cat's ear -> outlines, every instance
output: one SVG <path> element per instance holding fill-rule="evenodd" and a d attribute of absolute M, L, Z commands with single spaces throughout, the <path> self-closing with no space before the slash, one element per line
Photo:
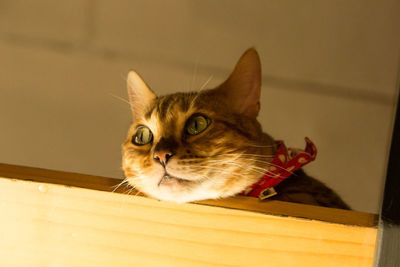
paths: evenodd
<path fill-rule="evenodd" d="M 237 63 L 233 71 L 229 77 L 217 90 L 224 97 L 226 97 L 233 109 L 240 114 L 243 114 L 250 117 L 257 117 L 260 109 L 261 72 L 261 65 L 259 56 L 257 52 L 254 48 L 250 48 L 243 54 Z"/>
<path fill-rule="evenodd" d="M 144 111 L 144 110 L 156 96 L 150 88 L 146 84 L 143 80 L 135 71 L 131 70 L 128 74 L 127 79 L 127 87 L 129 99 L 130 104 L 134 119 L 139 117 Z"/>

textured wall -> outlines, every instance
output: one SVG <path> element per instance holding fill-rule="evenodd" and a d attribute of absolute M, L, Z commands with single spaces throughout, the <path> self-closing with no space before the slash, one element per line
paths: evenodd
<path fill-rule="evenodd" d="M 383 184 L 397 85 L 400 39 L 400 2 L 395 0 L 373 1 L 180 1 L 77 0 L 65 1 L 38 0 L 34 1 L 0 0 L 0 162 L 79 172 L 120 178 L 120 146 L 131 119 L 128 105 L 112 96 L 126 97 L 124 76 L 132 67 L 142 74 L 154 91 L 161 94 L 181 90 L 198 89 L 212 76 L 209 86 L 216 85 L 228 75 L 237 59 L 246 48 L 254 45 L 260 53 L 263 65 L 263 87 L 260 119 L 265 130 L 276 138 L 285 140 L 289 146 L 304 147 L 303 136 L 310 136 L 320 150 L 317 161 L 306 167 L 308 171 L 338 191 L 355 209 L 377 212 Z"/>

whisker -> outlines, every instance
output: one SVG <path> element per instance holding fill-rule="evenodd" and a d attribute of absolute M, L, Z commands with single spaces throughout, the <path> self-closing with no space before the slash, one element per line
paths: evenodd
<path fill-rule="evenodd" d="M 123 101 L 121 102 L 127 103 L 130 107 L 130 102 L 127 100 L 119 96 L 115 95 L 111 93 L 108 93 L 109 95 L 117 99 Z"/>
<path fill-rule="evenodd" d="M 236 178 L 239 179 L 243 177 L 243 175 L 238 175 L 240 174 L 228 172 L 220 169 L 206 168 L 203 169 L 207 170 L 212 171 L 216 173 L 218 175 L 224 175 L 232 178 Z M 207 180 L 205 179 L 210 179 L 210 176 L 203 175 L 203 178 L 201 179 Z"/>
<path fill-rule="evenodd" d="M 273 155 L 265 155 L 249 154 L 235 153 L 232 153 L 228 154 L 221 154 L 210 156 L 208 158 L 196 158 L 184 159 L 180 159 L 178 160 L 184 163 L 188 163 L 196 161 L 205 162 L 211 160 L 222 160 L 220 161 L 227 160 L 231 160 L 235 159 L 242 158 L 242 156 L 250 156 L 262 158 L 272 158 L 275 156 Z M 220 157 L 224 157 L 226 158 L 217 159 Z"/>
<path fill-rule="evenodd" d="M 249 156 L 264 157 L 268 157 L 268 158 L 276 156 L 274 155 L 276 154 L 266 155 L 255 154 L 241 153 L 225 153 L 223 154 L 217 154 L 209 156 L 207 157 L 212 158 L 216 157 L 231 156 L 239 156 L 237 155 L 242 156 L 240 155 Z M 201 158 L 199 159 L 203 159 L 205 158 Z"/>
<path fill-rule="evenodd" d="M 271 166 L 273 166 L 277 168 L 281 169 L 292 174 L 294 174 L 294 172 L 292 171 L 290 171 L 283 167 L 270 162 L 254 159 L 244 158 L 242 159 L 246 160 L 260 162 L 265 163 Z"/>
<path fill-rule="evenodd" d="M 197 92 L 197 96 L 196 94 L 195 96 L 192 100 L 190 104 L 189 108 L 190 110 L 193 106 L 198 97 L 200 96 L 201 92 Z"/>
<path fill-rule="evenodd" d="M 200 163 L 214 163 L 229 164 L 237 166 L 239 166 L 239 162 L 234 162 L 233 160 L 240 158 L 241 160 L 257 162 L 264 163 L 268 165 L 269 166 L 273 166 L 282 170 L 289 172 L 290 174 L 294 174 L 294 172 L 290 171 L 283 167 L 265 160 L 261 160 L 256 158 L 251 159 L 253 158 L 242 157 L 245 156 L 251 155 L 255 157 L 259 156 L 260 155 L 250 154 L 235 154 L 238 155 L 236 158 L 221 159 L 220 160 L 210 159 L 206 160 L 202 159 Z M 257 168 L 264 171 L 264 172 L 271 173 L 271 171 L 266 168 L 262 168 L 257 166 L 246 166 L 254 169 Z M 190 160 L 186 161 L 190 163 Z M 241 166 L 239 167 L 243 168 L 245 167 Z M 197 166 L 195 165 L 194 165 L 192 166 Z"/>
<path fill-rule="evenodd" d="M 190 91 L 194 90 L 193 89 L 197 74 L 199 61 L 199 58 L 197 57 L 193 71 L 193 74 L 190 86 Z"/>
<path fill-rule="evenodd" d="M 137 180 L 141 180 L 144 178 L 140 177 L 132 177 L 130 178 L 126 178 L 118 184 L 113 186 L 112 187 L 114 188 L 112 192 L 114 192 L 121 186 L 125 184 L 127 185 L 125 186 L 133 186 L 128 182 Z"/>
<path fill-rule="evenodd" d="M 227 165 L 229 165 L 238 167 L 242 169 L 249 170 L 253 170 L 261 174 L 265 174 L 266 172 L 270 172 L 269 170 L 261 167 L 255 166 L 251 166 L 242 164 L 235 162 L 225 162 L 222 164 Z"/>
<path fill-rule="evenodd" d="M 248 146 L 255 147 L 264 147 L 265 148 L 276 147 L 276 145 L 261 145 L 251 144 L 247 144 Z"/>
<path fill-rule="evenodd" d="M 112 190 L 112 192 L 115 192 L 119 187 L 128 182 L 129 181 L 125 179 L 123 180 L 118 184 L 111 187 L 115 189 Z"/>
<path fill-rule="evenodd" d="M 253 154 L 239 153 L 235 153 L 230 155 L 239 155 L 248 156 L 261 157 L 270 158 L 276 156 L 274 155 L 265 155 Z"/>
<path fill-rule="evenodd" d="M 224 168 L 220 167 L 209 166 L 205 165 L 199 165 L 195 166 L 190 166 L 194 168 L 199 168 L 207 170 L 216 170 L 220 172 L 218 173 L 226 173 L 232 176 L 240 178 L 242 177 L 242 175 L 228 171 Z M 263 171 L 259 171 L 256 166 L 243 166 L 239 164 L 236 164 L 228 163 L 224 165 L 230 165 L 249 171 L 254 171 L 261 174 L 265 174 L 265 172 Z M 268 170 L 267 171 L 268 173 Z"/>
<path fill-rule="evenodd" d="M 206 81 L 200 88 L 199 91 L 202 91 L 212 79 L 213 77 L 213 75 L 210 75 L 210 76 Z"/>
<path fill-rule="evenodd" d="M 141 180 L 144 178 L 140 176 L 136 177 L 127 178 L 125 179 L 129 181 L 134 180 Z"/>
<path fill-rule="evenodd" d="M 131 187 L 130 190 L 125 192 L 124 194 L 130 195 L 130 194 L 135 188 L 136 187 Z"/>
<path fill-rule="evenodd" d="M 206 81 L 200 88 L 200 89 L 192 100 L 190 104 L 189 109 L 192 108 L 198 97 L 201 95 L 202 91 L 207 85 L 211 80 L 213 77 L 213 75 L 210 75 L 210 76 Z"/>

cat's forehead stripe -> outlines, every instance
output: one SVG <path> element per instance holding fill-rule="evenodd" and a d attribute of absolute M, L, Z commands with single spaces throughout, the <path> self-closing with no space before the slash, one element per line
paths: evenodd
<path fill-rule="evenodd" d="M 146 114 L 145 112 L 145 117 L 148 121 L 151 118 L 152 114 L 155 109 L 156 105 L 156 103 L 154 100 L 147 109 Z"/>
<path fill-rule="evenodd" d="M 150 119 L 152 115 L 155 111 L 160 119 L 163 120 L 170 114 L 174 111 L 178 111 L 186 112 L 189 110 L 190 104 L 193 98 L 193 94 L 189 93 L 178 93 L 171 95 L 163 96 L 156 99 L 156 101 L 151 104 L 148 108 L 147 112 L 145 114 L 145 119 Z"/>
<path fill-rule="evenodd" d="M 160 99 L 157 109 L 160 119 L 164 120 L 167 116 L 175 106 L 176 102 L 177 104 L 177 99 L 175 95 L 168 95 L 170 96 L 166 96 Z"/>

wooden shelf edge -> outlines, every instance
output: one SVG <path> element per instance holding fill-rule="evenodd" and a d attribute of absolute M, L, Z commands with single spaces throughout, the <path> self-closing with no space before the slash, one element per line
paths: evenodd
<path fill-rule="evenodd" d="M 208 200 L 193 202 L 197 204 L 224 208 L 244 210 L 266 214 L 281 216 L 297 217 L 305 219 L 316 220 L 334 223 L 367 227 L 377 227 L 378 217 L 376 214 L 314 206 L 273 200 L 261 201 L 255 198 L 239 196 L 217 200 Z M 0 163 L 0 177 L 10 178 L 45 183 L 56 184 L 103 191 L 112 192 L 118 183 L 118 179 L 90 175 L 37 168 Z M 115 193 L 123 193 L 127 189 L 117 188 Z"/>

